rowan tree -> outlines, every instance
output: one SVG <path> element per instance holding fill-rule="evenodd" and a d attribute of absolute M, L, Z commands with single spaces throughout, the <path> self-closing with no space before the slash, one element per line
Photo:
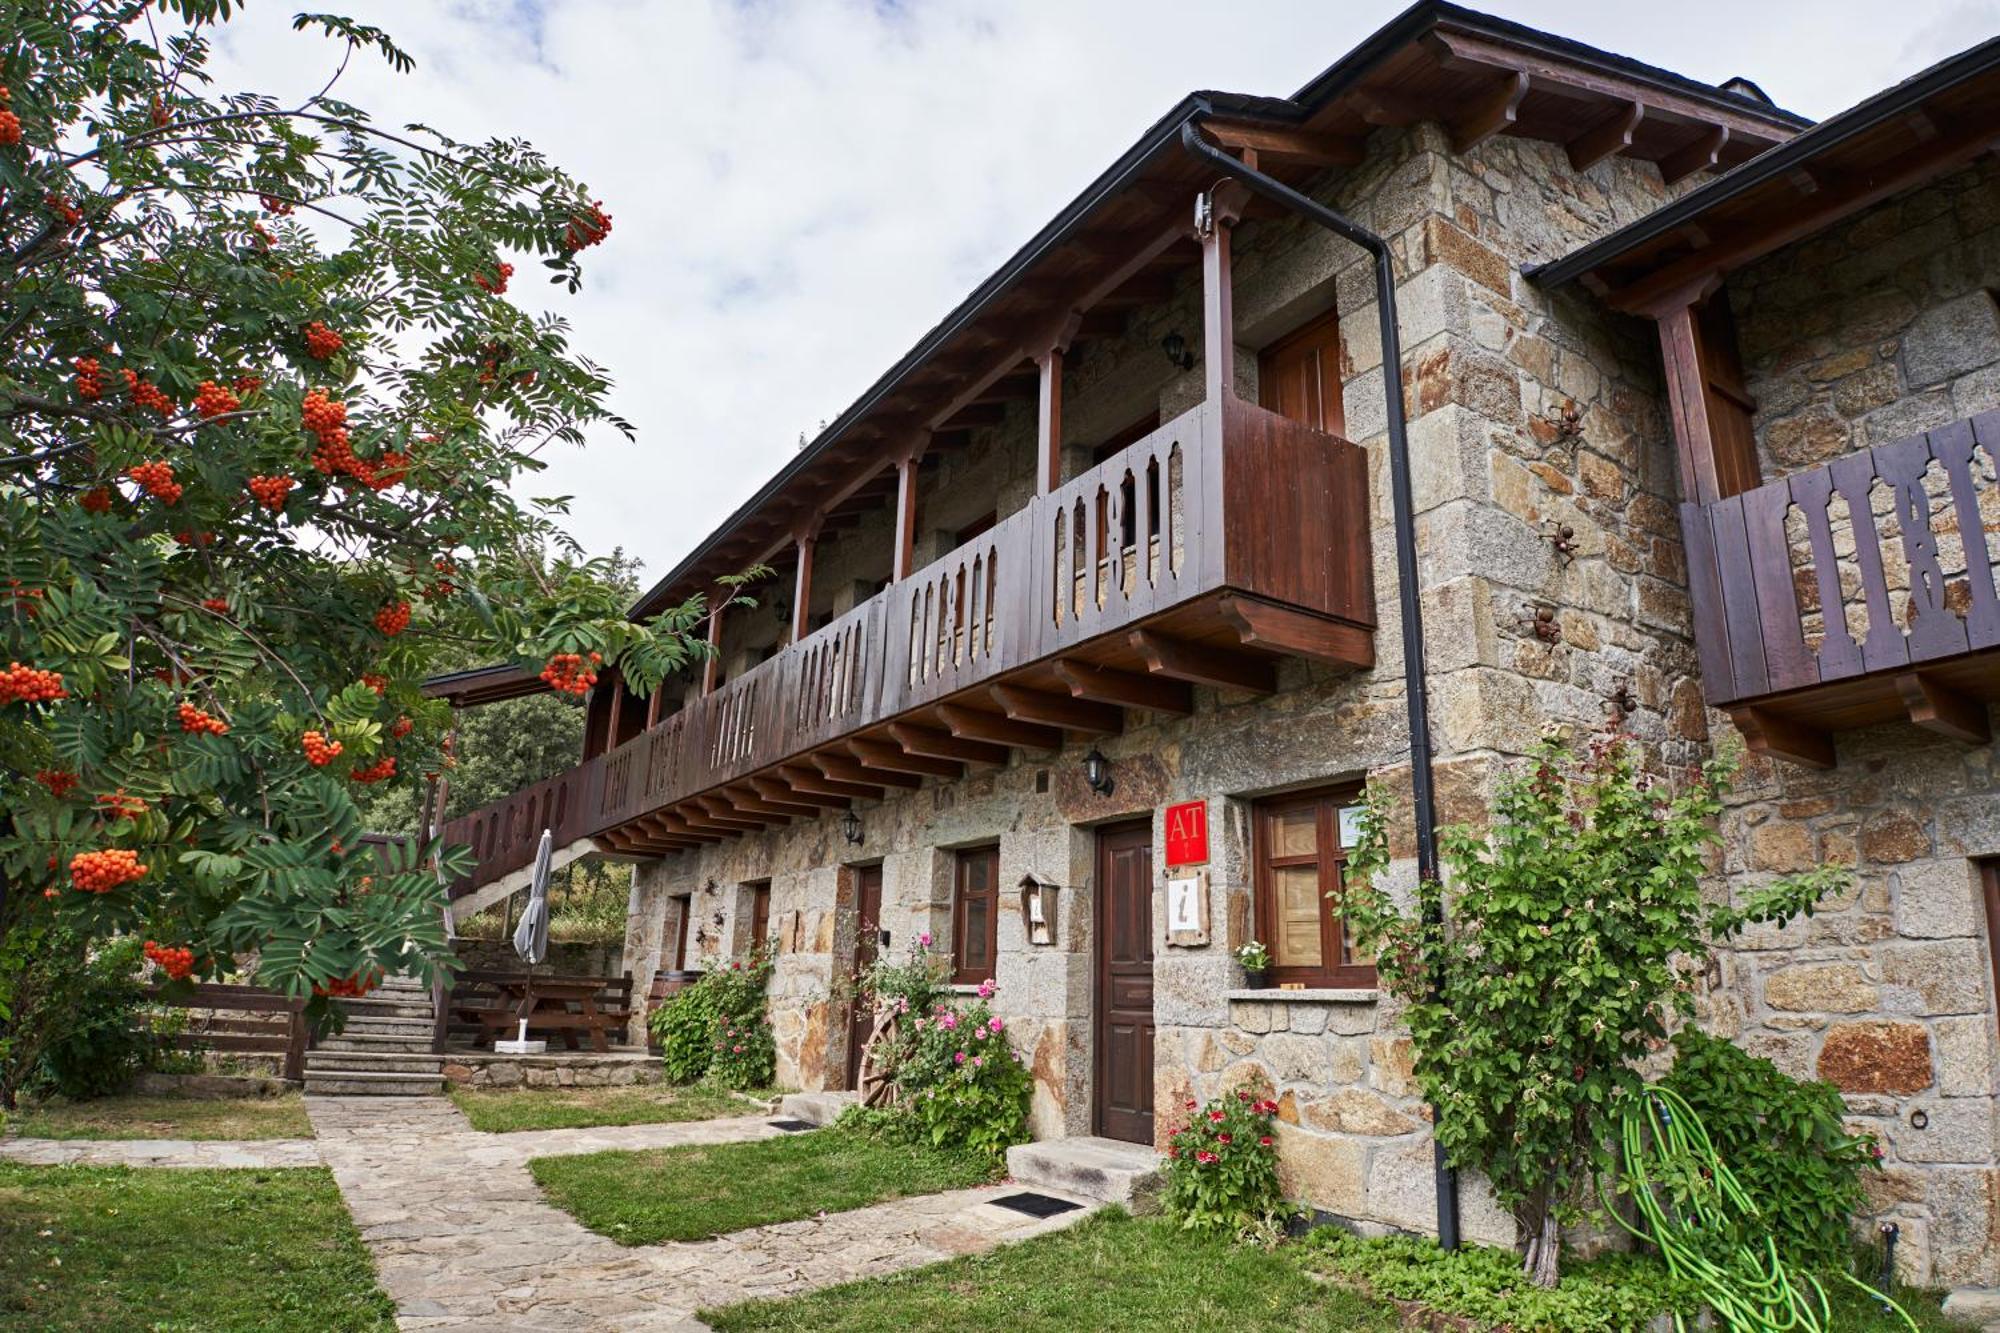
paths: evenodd
<path fill-rule="evenodd" d="M 207 71 L 211 34 L 235 9 L 227 0 L 23 0 L 0 9 L 0 666 L 0 948 L 133 932 L 194 953 L 196 978 L 254 952 L 258 980 L 296 994 L 353 991 L 388 970 L 428 973 L 445 951 L 434 848 L 409 848 L 384 865 L 362 843 L 354 795 L 378 783 L 416 783 L 443 766 L 444 711 L 416 688 L 434 662 L 482 655 L 537 665 L 571 653 L 646 692 L 704 648 L 688 631 L 705 610 L 694 601 L 641 625 L 628 622 L 607 562 L 586 560 L 560 529 L 562 502 L 519 500 L 516 485 L 550 447 L 580 445 L 589 426 L 631 429 L 606 409 L 607 374 L 568 347 L 565 323 L 518 301 L 531 273 L 575 290 L 585 254 L 612 234 L 612 218 L 583 186 L 518 139 L 463 142 L 422 126 L 386 130 L 336 94 L 350 60 L 412 64 L 386 33 L 333 15 L 298 16 L 299 42 L 326 61 L 326 86 L 298 101 L 216 90 Z"/>

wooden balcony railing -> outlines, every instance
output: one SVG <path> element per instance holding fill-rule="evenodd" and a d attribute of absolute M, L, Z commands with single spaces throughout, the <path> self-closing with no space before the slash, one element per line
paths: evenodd
<path fill-rule="evenodd" d="M 2000 695 L 2000 659 L 1984 653 L 2000 646 L 2000 595 L 1996 593 L 1993 532 L 2000 527 L 2000 412 L 1992 412 L 1850 455 L 1716 502 L 1681 506 L 1697 644 L 1708 702 L 1732 710 L 1755 745 L 1810 762 L 1831 762 L 1823 733 L 1889 719 L 1906 710 L 1919 722 L 1970 740 L 1985 738 L 1984 701 Z"/>
<path fill-rule="evenodd" d="M 480 863 L 473 884 L 529 862 L 547 809 L 571 831 L 596 835 L 1146 622 L 1228 595 L 1281 605 L 1361 644 L 1345 660 L 1361 664 L 1374 622 L 1366 460 L 1360 448 L 1231 397 L 1191 410 L 809 636 L 600 757 L 451 825 L 446 836 L 465 825 Z M 1244 628 L 1225 631 L 1261 650 L 1279 651 Z"/>

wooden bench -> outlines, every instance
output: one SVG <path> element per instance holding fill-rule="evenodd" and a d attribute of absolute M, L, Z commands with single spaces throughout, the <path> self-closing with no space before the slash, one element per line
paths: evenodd
<path fill-rule="evenodd" d="M 297 1082 L 303 1078 L 305 1054 L 310 1033 L 303 1013 L 307 1001 L 261 987 L 224 983 L 197 983 L 192 989 L 149 987 L 146 995 L 150 1004 L 209 1012 L 207 1017 L 193 1020 L 186 1030 L 173 1034 L 170 1042 L 180 1049 L 235 1052 L 278 1056 L 283 1077 Z"/>
<path fill-rule="evenodd" d="M 590 1034 L 594 1048 L 614 1035 L 623 1044 L 633 1015 L 632 1000 L 633 979 L 629 971 L 616 978 L 543 973 L 468 971 L 454 975 L 449 1000 L 451 1016 L 480 1028 L 475 1045 L 486 1046 L 496 1037 L 507 1037 L 518 1031 L 518 1002 L 509 992 L 526 984 L 537 991 L 553 992 L 561 1004 L 552 1008 L 546 1002 L 529 1015 L 529 1031 L 558 1035 L 570 1049 L 577 1049 L 579 1031 Z M 590 1005 L 579 1003 L 588 996 Z M 583 1011 L 594 1006 L 595 1014 Z"/>

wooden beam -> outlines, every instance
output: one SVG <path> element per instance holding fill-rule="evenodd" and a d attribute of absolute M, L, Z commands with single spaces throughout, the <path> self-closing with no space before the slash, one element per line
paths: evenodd
<path fill-rule="evenodd" d="M 646 817 L 646 821 L 652 822 L 671 835 L 704 842 L 720 842 L 724 836 L 723 831 L 697 828 L 690 821 L 670 812 L 657 812 Z"/>
<path fill-rule="evenodd" d="M 1206 118 L 1200 127 L 1224 149 L 1257 151 L 1267 162 L 1290 163 L 1317 168 L 1350 167 L 1360 164 L 1365 155 L 1365 144 L 1352 137 L 1315 133 L 1295 128 L 1224 119 Z"/>
<path fill-rule="evenodd" d="M 817 520 L 811 525 L 795 534 L 796 567 L 791 634 L 791 642 L 796 643 L 810 634 L 813 563 L 819 528 Z"/>
<path fill-rule="evenodd" d="M 784 766 L 778 770 L 780 778 L 800 794 L 822 795 L 831 797 L 879 799 L 884 795 L 883 784 L 874 782 L 860 782 L 833 778 L 823 771 L 796 766 Z"/>
<path fill-rule="evenodd" d="M 1193 683 L 1267 693 L 1275 689 L 1275 668 L 1269 661 L 1169 637 L 1150 630 L 1133 630 L 1128 639 L 1154 673 Z"/>
<path fill-rule="evenodd" d="M 955 779 L 963 777 L 963 765 L 959 762 L 906 752 L 898 744 L 860 739 L 851 739 L 847 743 L 849 749 L 865 767 L 886 772 L 931 776 Z"/>
<path fill-rule="evenodd" d="M 893 577 L 898 581 L 908 578 L 914 571 L 915 536 L 918 519 L 918 470 L 923 454 L 929 445 L 929 432 L 925 431 L 912 438 L 897 455 L 896 523 L 894 541 Z"/>
<path fill-rule="evenodd" d="M 1236 629 L 1239 639 L 1245 644 L 1321 661 L 1337 666 L 1366 669 L 1375 665 L 1374 636 L 1371 630 L 1287 608 L 1253 598 L 1225 596 L 1218 601 L 1218 613 Z"/>
<path fill-rule="evenodd" d="M 1089 735 L 1114 735 L 1123 729 L 1123 712 L 1116 706 L 1009 685 L 992 685 L 988 691 L 1011 720 L 1061 728 L 1068 732 Z"/>
<path fill-rule="evenodd" d="M 954 704 L 942 704 L 936 711 L 954 736 L 1031 750 L 1059 750 L 1063 743 L 1063 733 L 1057 728 L 1017 721 L 981 710 Z"/>
<path fill-rule="evenodd" d="M 1725 126 L 1714 126 L 1704 130 L 1691 142 L 1661 159 L 1659 165 L 1663 183 L 1670 186 L 1697 171 L 1714 169 L 1724 146 L 1729 142 L 1730 130 Z"/>
<path fill-rule="evenodd" d="M 1744 389 L 1725 297 L 1718 292 L 1719 277 L 1711 275 L 1666 299 L 1651 312 L 1657 323 L 1667 384 L 1670 418 L 1680 462 L 1682 497 L 1705 505 L 1754 488 L 1762 481 L 1751 428 L 1753 405 Z"/>
<path fill-rule="evenodd" d="M 704 845 L 705 841 L 690 834 L 679 833 L 664 828 L 652 817 L 642 817 L 633 821 L 626 829 L 657 843 L 674 846 L 680 849 L 691 849 Z"/>
<path fill-rule="evenodd" d="M 829 808 L 848 808 L 851 803 L 851 796 L 807 789 L 784 778 L 750 777 L 747 781 L 752 790 L 768 802 L 816 811 Z"/>
<path fill-rule="evenodd" d="M 1835 749 L 1831 737 L 1825 732 L 1762 708 L 1752 706 L 1730 710 L 1731 717 L 1753 752 L 1821 769 L 1832 769 L 1835 765 Z"/>
<path fill-rule="evenodd" d="M 828 752 L 820 752 L 810 756 L 811 762 L 829 778 L 842 783 L 869 785 L 878 788 L 891 786 L 909 789 L 921 787 L 921 778 L 899 769 L 887 769 L 864 763 L 857 759 Z"/>
<path fill-rule="evenodd" d="M 757 817 L 768 817 L 779 823 L 787 823 L 798 817 L 817 818 L 820 812 L 817 807 L 796 805 L 792 803 L 767 801 L 758 795 L 746 794 L 734 788 L 725 791 L 713 800 L 745 815 Z"/>
<path fill-rule="evenodd" d="M 1896 683 L 1913 724 L 1970 745 L 1984 745 L 1993 739 L 1986 704 L 1944 684 L 1927 672 L 1907 672 L 1897 676 Z"/>
<path fill-rule="evenodd" d="M 1515 70 L 1502 76 L 1491 88 L 1479 96 L 1463 114 L 1450 124 L 1454 151 L 1465 154 L 1516 123 L 1519 106 L 1529 90 L 1529 76 L 1524 70 Z"/>
<path fill-rule="evenodd" d="M 1036 494 L 1046 496 L 1062 484 L 1062 380 L 1067 340 L 1064 345 L 1046 349 L 1037 358 L 1038 377 L 1037 450 L 1035 473 Z"/>
<path fill-rule="evenodd" d="M 732 805 L 716 796 L 700 796 L 692 799 L 692 803 L 707 823 L 727 829 L 742 831 L 761 831 L 775 823 L 785 823 L 790 821 L 781 819 L 769 819 L 736 810 Z"/>
<path fill-rule="evenodd" d="M 959 737 L 951 733 L 908 723 L 889 723 L 888 731 L 898 745 L 910 754 L 945 759 L 1004 766 L 1009 759 L 1009 750 L 1004 746 Z"/>
<path fill-rule="evenodd" d="M 1631 147 L 1636 130 L 1644 118 L 1645 108 L 1641 102 L 1631 101 L 1617 108 L 1597 125 L 1569 140 L 1565 146 L 1570 163 L 1575 170 L 1582 171 Z"/>
<path fill-rule="evenodd" d="M 1192 712 L 1191 688 L 1182 682 L 1151 675 L 1143 675 L 1100 666 L 1080 659 L 1058 658 L 1053 664 L 1055 671 L 1065 681 L 1076 698 L 1123 706 L 1184 715 Z"/>

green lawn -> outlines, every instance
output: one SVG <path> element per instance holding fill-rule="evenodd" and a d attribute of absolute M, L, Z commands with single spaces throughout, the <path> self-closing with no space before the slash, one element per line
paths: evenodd
<path fill-rule="evenodd" d="M 450 1099 L 464 1112 L 477 1131 L 496 1132 L 674 1122 L 759 1114 L 759 1108 L 737 1095 L 700 1085 L 681 1087 L 657 1084 L 607 1088 L 450 1089 Z"/>
<path fill-rule="evenodd" d="M 0 1162 L 0 1330 L 95 1329 L 187 1333 L 211 1330 L 318 1333 L 395 1329 L 392 1304 L 377 1287 L 372 1263 L 326 1170 L 204 1170 L 18 1166 Z"/>
<path fill-rule="evenodd" d="M 992 1162 L 844 1129 L 828 1129 L 756 1141 L 534 1159 L 530 1170 L 553 1204 L 572 1213 L 584 1225 L 625 1245 L 691 1240 L 913 1196 L 973 1186 L 995 1178 Z"/>
<path fill-rule="evenodd" d="M 1135 1219 L 1113 1210 L 1055 1233 L 931 1267 L 788 1298 L 702 1311 L 700 1317 L 721 1333 L 761 1330 L 836 1333 L 922 1328 L 968 1333 L 1066 1333 L 1078 1329 L 1227 1330 L 1231 1333 L 1278 1333 L 1291 1330 L 1341 1330 L 1345 1333 L 1385 1333 L 1402 1328 L 1393 1308 L 1307 1277 L 1286 1253 L 1196 1238 L 1159 1219 Z"/>
<path fill-rule="evenodd" d="M 59 1139 L 155 1139 L 228 1140 L 312 1138 L 314 1134 L 299 1094 L 288 1094 L 266 1098 L 203 1099 L 154 1096 L 115 1096 L 75 1103 L 58 1100 L 24 1107 L 6 1120 L 8 1130 L 24 1137 Z"/>

